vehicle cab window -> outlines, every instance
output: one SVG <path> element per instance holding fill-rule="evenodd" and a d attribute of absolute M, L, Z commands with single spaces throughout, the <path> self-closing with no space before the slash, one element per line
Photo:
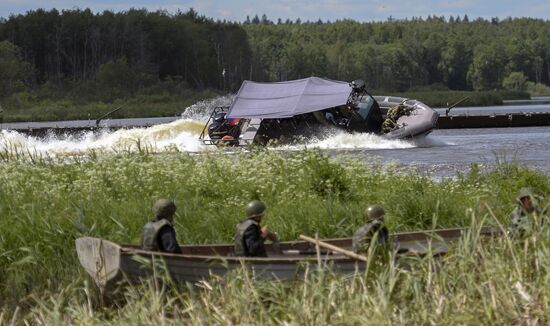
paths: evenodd
<path fill-rule="evenodd" d="M 374 103 L 374 99 L 370 96 L 362 96 L 357 106 L 357 114 L 364 120 L 366 120 L 369 114 L 372 109 Z"/>

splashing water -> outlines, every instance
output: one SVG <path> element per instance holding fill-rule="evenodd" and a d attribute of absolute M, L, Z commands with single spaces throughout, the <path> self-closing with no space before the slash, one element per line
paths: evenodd
<path fill-rule="evenodd" d="M 300 150 L 306 148 L 333 149 L 403 149 L 416 147 L 414 142 L 407 140 L 390 140 L 374 134 L 366 133 L 350 133 L 339 130 L 337 131 L 331 131 L 328 137 L 321 139 L 311 139 L 303 144 L 298 145 L 282 146 L 278 147 L 278 149 L 287 150 Z"/>
<path fill-rule="evenodd" d="M 14 131 L 0 130 L 0 151 L 16 150 L 20 152 L 25 152 L 66 156 L 84 154 L 90 150 L 111 152 L 147 150 L 151 152 L 157 152 L 169 149 L 175 149 L 188 152 L 199 152 L 207 150 L 214 150 L 215 146 L 206 146 L 198 138 L 214 106 L 229 106 L 235 95 L 227 95 L 212 99 L 200 101 L 187 108 L 182 115 L 182 119 L 169 123 L 142 128 L 111 130 L 105 130 L 101 132 L 93 132 L 89 131 L 75 134 L 56 135 L 51 134 L 43 138 L 34 137 Z M 341 130 L 332 130 L 326 130 L 323 138 L 310 139 L 299 145 L 285 145 L 274 148 L 278 150 L 300 150 L 306 148 L 333 149 L 404 149 L 416 147 L 435 147 L 451 145 L 435 138 L 423 137 L 413 140 L 390 140 L 373 134 L 363 133 L 348 133 Z"/>
<path fill-rule="evenodd" d="M 89 131 L 80 133 L 59 135 L 51 134 L 42 138 L 31 136 L 16 131 L 0 130 L 0 151 L 13 151 L 43 154 L 52 154 L 58 156 L 66 156 L 83 154 L 90 150 L 97 150 L 114 152 L 123 151 L 137 151 L 144 149 L 155 152 L 177 147 L 179 151 L 197 152 L 215 148 L 203 144 L 198 138 L 214 106 L 225 106 L 230 104 L 234 96 L 227 95 L 211 99 L 200 101 L 187 108 L 182 115 L 182 119 L 169 123 L 157 125 L 150 127 L 113 130 L 105 130 L 98 133 Z"/>
<path fill-rule="evenodd" d="M 450 142 L 448 142 L 444 140 L 435 138 L 435 137 L 428 135 L 426 136 L 418 137 L 414 139 L 415 148 L 416 147 L 423 147 L 427 148 L 434 147 L 455 146 L 457 144 Z"/>
<path fill-rule="evenodd" d="M 214 107 L 221 106 L 229 106 L 233 100 L 235 96 L 233 95 L 228 95 L 224 96 L 220 96 L 212 99 L 203 100 L 196 103 L 190 106 L 182 113 L 181 117 L 184 119 L 188 119 L 197 120 L 201 121 L 206 122 L 210 116 Z"/>
<path fill-rule="evenodd" d="M 386 139 L 375 134 L 363 133 L 351 133 L 341 132 L 336 135 L 324 140 L 308 145 L 315 147 L 329 149 L 402 149 L 416 147 L 411 141 L 395 140 Z"/>
<path fill-rule="evenodd" d="M 121 129 L 114 131 L 107 131 L 96 133 L 90 131 L 74 135 L 50 135 L 44 138 L 30 136 L 14 131 L 2 130 L 0 134 L 0 150 L 17 150 L 21 152 L 28 152 L 44 154 L 65 155 L 75 155 L 82 154 L 90 150 L 98 150 L 115 152 L 120 151 L 135 151 L 146 149 L 154 152 L 176 147 L 178 150 L 191 152 L 201 151 L 207 148 L 197 139 L 204 126 L 204 122 L 186 119 L 182 119 L 169 123 L 145 128 Z"/>

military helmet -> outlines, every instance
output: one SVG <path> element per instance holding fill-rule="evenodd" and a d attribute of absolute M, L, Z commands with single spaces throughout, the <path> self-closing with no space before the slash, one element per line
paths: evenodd
<path fill-rule="evenodd" d="M 364 212 L 364 218 L 367 220 L 373 220 L 378 219 L 384 216 L 385 216 L 385 212 L 383 208 L 376 204 L 368 207 Z"/>
<path fill-rule="evenodd" d="M 266 208 L 265 204 L 261 201 L 257 200 L 253 200 L 246 205 L 245 210 L 246 216 L 249 218 L 255 217 L 263 215 L 266 209 Z"/>
<path fill-rule="evenodd" d="M 153 213 L 157 219 L 168 218 L 172 216 L 176 211 L 176 206 L 174 202 L 174 201 L 166 199 L 161 199 L 157 200 L 153 207 Z"/>
<path fill-rule="evenodd" d="M 524 187 L 519 190 L 516 199 L 517 201 L 521 201 L 522 198 L 527 197 L 532 197 L 533 195 L 532 189 L 530 188 Z"/>

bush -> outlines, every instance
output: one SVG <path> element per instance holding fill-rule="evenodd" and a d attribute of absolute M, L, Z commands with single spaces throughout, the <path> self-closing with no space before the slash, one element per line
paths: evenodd
<path fill-rule="evenodd" d="M 527 83 L 527 77 L 522 73 L 524 72 L 512 72 L 508 77 L 504 78 L 502 85 L 505 89 L 519 91 L 523 91 L 526 89 Z"/>
<path fill-rule="evenodd" d="M 532 96 L 550 96 L 550 87 L 544 84 L 540 83 L 537 84 L 533 82 L 527 82 L 527 89 Z"/>

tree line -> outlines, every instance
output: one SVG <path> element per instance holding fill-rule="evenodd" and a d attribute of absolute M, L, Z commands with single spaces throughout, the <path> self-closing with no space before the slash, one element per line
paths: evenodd
<path fill-rule="evenodd" d="M 342 80 L 349 80 L 361 77 L 365 78 L 371 88 L 398 91 L 430 85 L 440 86 L 455 90 L 490 90 L 502 88 L 503 84 L 524 87 L 526 82 L 550 84 L 550 22 L 537 19 L 477 19 L 471 22 L 467 16 L 447 19 L 431 16 L 427 19 L 393 20 L 363 23 L 347 20 L 325 23 L 321 21 L 304 23 L 288 21 L 282 24 L 275 24 L 264 17 L 260 21 L 257 17 L 242 25 L 248 35 L 253 55 L 252 75 L 258 80 L 284 80 L 316 75 Z M 524 83 L 505 83 L 510 77 Z"/>
<path fill-rule="evenodd" d="M 97 14 L 88 9 L 80 10 L 47 11 L 41 9 L 17 15 L 0 21 L 0 58 L 9 58 L 10 62 L 19 61 L 29 65 L 33 68 L 26 74 L 20 74 L 20 81 L 30 87 L 38 87 L 45 84 L 72 85 L 82 82 L 93 81 L 107 89 L 121 89 L 133 92 L 167 79 L 176 81 L 186 87 L 201 89 L 208 88 L 235 88 L 248 76 L 251 53 L 246 33 L 238 24 L 214 21 L 199 15 L 193 10 L 172 14 L 162 11 L 153 12 L 137 9 L 116 13 L 105 11 Z M 6 65 L 4 74 L 12 75 L 21 67 Z"/>
<path fill-rule="evenodd" d="M 39 9 L 0 20 L 0 97 L 23 91 L 51 87 L 91 89 L 100 94 L 110 93 L 112 98 L 129 95 L 168 81 L 173 85 L 189 89 L 216 89 L 222 91 L 236 91 L 243 80 L 278 81 L 315 76 L 340 80 L 365 79 L 370 88 L 391 91 L 403 91 L 422 87 L 458 90 L 491 90 L 503 88 L 524 89 L 528 83 L 550 84 L 550 21 L 526 18 L 514 19 L 470 19 L 466 16 L 449 18 L 433 16 L 403 20 L 389 19 L 383 22 L 360 22 L 349 20 L 304 22 L 278 19 L 276 24 L 265 16 L 250 18 L 241 23 L 214 20 L 200 15 L 193 10 L 173 13 L 135 9 L 116 13 L 109 11 L 94 14 L 90 9 L 54 10 L 47 11 Z"/>

